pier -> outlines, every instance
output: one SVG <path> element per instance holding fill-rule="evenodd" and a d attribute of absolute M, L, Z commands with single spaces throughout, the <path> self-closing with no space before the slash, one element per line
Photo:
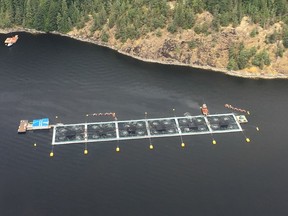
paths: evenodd
<path fill-rule="evenodd" d="M 52 145 L 63 145 L 80 143 L 92 143 L 110 141 L 130 140 L 139 139 L 149 139 L 159 137 L 167 137 L 193 135 L 213 134 L 224 133 L 239 132 L 243 131 L 235 113 L 228 113 L 226 114 L 216 114 L 205 116 L 204 115 L 192 116 L 176 117 L 145 119 L 121 121 L 98 122 L 94 122 L 74 124 L 66 124 L 54 125 L 53 130 Z"/>

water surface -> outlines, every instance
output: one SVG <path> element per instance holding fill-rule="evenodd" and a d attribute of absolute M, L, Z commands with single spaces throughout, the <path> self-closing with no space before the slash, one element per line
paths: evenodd
<path fill-rule="evenodd" d="M 288 178 L 287 169 L 288 159 L 287 134 L 288 84 L 287 80 L 251 80 L 232 77 L 219 73 L 183 67 L 145 63 L 118 54 L 108 49 L 58 36 L 50 35 L 34 35 L 19 33 L 19 42 L 10 48 L 0 45 L 0 120 L 1 139 L 0 146 L 0 215 L 52 215 L 56 216 L 101 215 L 220 215 L 287 215 L 288 190 L 287 185 Z M 52 132 L 33 132 L 22 135 L 17 135 L 18 120 L 49 117 L 52 122 L 56 122 L 55 115 L 59 116 L 58 120 L 67 123 L 85 122 L 85 113 L 104 112 L 116 112 L 119 120 L 144 118 L 144 112 L 148 112 L 149 117 L 164 117 L 173 115 L 172 108 L 180 116 L 187 112 L 193 115 L 199 114 L 199 106 L 204 102 L 208 103 L 211 113 L 223 113 L 229 111 L 224 108 L 224 104 L 228 103 L 250 111 L 249 124 L 244 126 L 246 136 L 250 137 L 251 143 L 245 143 L 245 137 L 240 133 L 214 135 L 218 145 L 212 145 L 210 136 L 185 136 L 186 149 L 180 149 L 180 137 L 152 139 L 155 150 L 150 152 L 148 140 L 120 141 L 121 153 L 117 154 L 115 150 L 117 143 L 109 142 L 88 145 L 89 155 L 83 156 L 84 145 L 56 146 L 53 159 L 49 158 L 51 147 Z M 88 121 L 101 121 L 97 118 L 89 118 Z M 1 42 L 7 35 L 0 35 Z M 255 131 L 255 126 L 259 126 L 260 132 Z M 36 141 L 37 147 L 32 146 Z"/>

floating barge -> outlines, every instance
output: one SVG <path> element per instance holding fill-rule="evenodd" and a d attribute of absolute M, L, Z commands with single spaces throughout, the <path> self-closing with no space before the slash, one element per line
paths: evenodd
<path fill-rule="evenodd" d="M 26 133 L 28 124 L 28 120 L 21 120 L 18 128 L 18 133 Z"/>
<path fill-rule="evenodd" d="M 236 116 L 237 121 L 241 124 L 246 123 L 248 123 L 248 121 L 245 115 L 240 115 Z"/>
<path fill-rule="evenodd" d="M 53 127 L 53 125 L 49 125 L 49 120 L 48 118 L 45 118 L 41 119 L 37 119 L 30 122 L 27 120 L 21 120 L 18 129 L 18 133 L 26 133 L 26 131 L 41 130 L 49 129 Z"/>
<path fill-rule="evenodd" d="M 242 132 L 246 139 L 246 143 L 250 143 L 250 138 L 246 137 L 240 124 L 249 122 L 248 121 L 245 115 L 235 115 L 234 113 L 218 114 L 214 114 L 210 115 L 207 107 L 204 103 L 200 108 L 203 115 L 192 116 L 186 112 L 184 117 L 176 117 L 174 108 L 174 117 L 160 118 L 147 119 L 147 114 L 145 111 L 145 119 L 121 121 L 117 120 L 115 113 L 100 113 L 86 114 L 86 117 L 90 116 L 110 116 L 114 118 L 114 121 L 102 122 L 94 122 L 74 124 L 68 124 L 58 123 L 55 125 L 49 125 L 49 119 L 47 118 L 33 120 L 33 122 L 28 122 L 28 120 L 21 120 L 18 129 L 18 133 L 27 133 L 25 131 L 49 129 L 53 128 L 52 143 L 52 149 L 50 153 L 50 157 L 54 156 L 53 149 L 55 145 L 81 144 L 85 144 L 84 154 L 88 155 L 87 143 L 94 143 L 108 141 L 113 141 L 143 139 L 149 139 L 150 143 L 149 148 L 152 150 L 154 148 L 150 138 L 179 136 L 181 139 L 181 148 L 185 147 L 182 136 L 189 135 L 199 135 L 210 134 L 212 139 L 212 144 L 216 144 L 216 140 L 213 138 L 213 134 L 237 132 Z M 120 152 L 119 144 L 117 144 L 116 152 Z M 258 126 L 255 130 L 259 131 Z"/>
<path fill-rule="evenodd" d="M 224 133 L 239 132 L 243 131 L 241 126 L 235 114 L 231 113 L 226 114 L 217 114 L 205 116 L 203 115 L 194 116 L 176 117 L 162 118 L 146 119 L 123 121 L 96 122 L 73 124 L 68 124 L 54 125 L 53 130 L 52 145 L 56 145 L 97 142 L 125 140 L 140 139 L 162 137 L 168 137 L 190 135 L 196 135 L 209 134 Z"/>

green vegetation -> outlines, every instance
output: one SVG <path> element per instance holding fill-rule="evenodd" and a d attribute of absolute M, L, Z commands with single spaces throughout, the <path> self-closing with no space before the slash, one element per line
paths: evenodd
<path fill-rule="evenodd" d="M 96 31 L 100 31 L 100 39 L 106 43 L 109 39 L 110 28 L 114 30 L 116 39 L 124 42 L 128 39 L 136 39 L 143 35 L 154 31 L 157 37 L 161 37 L 162 33 L 161 29 L 166 29 L 171 33 L 181 32 L 182 29 L 192 29 L 198 34 L 203 34 L 207 35 L 214 31 L 219 31 L 221 26 L 227 26 L 231 24 L 236 27 L 244 16 L 249 16 L 252 22 L 256 23 L 265 28 L 279 21 L 283 21 L 285 29 L 281 32 L 276 32 L 266 37 L 266 43 L 274 43 L 282 41 L 283 47 L 278 47 L 275 52 L 276 56 L 283 56 L 284 48 L 288 48 L 288 0 L 219 0 L 217 1 L 207 0 L 99 0 L 0 0 L 0 28 L 19 26 L 45 31 L 58 31 L 64 33 L 70 31 L 74 26 L 78 29 L 83 28 L 89 20 L 91 24 L 90 29 L 91 35 Z M 265 51 L 256 54 L 256 48 L 247 49 L 241 44 L 234 44 L 229 51 L 229 63 L 227 68 L 235 70 L 245 68 L 248 64 L 252 64 L 262 67 L 270 63 L 269 54 Z M 201 13 L 208 10 L 213 16 L 212 22 L 207 21 L 200 23 L 196 23 L 197 14 Z M 198 45 L 194 40 L 188 43 L 191 50 Z M 256 27 L 250 34 L 251 37 L 255 37 L 259 33 Z"/>
<path fill-rule="evenodd" d="M 271 62 L 269 56 L 268 52 L 266 50 L 262 50 L 262 51 L 256 54 L 252 60 L 252 64 L 261 68 L 262 70 L 264 66 L 265 65 L 270 65 Z"/>
<path fill-rule="evenodd" d="M 249 62 L 250 62 L 250 59 L 256 54 L 257 50 L 255 47 L 248 49 L 244 47 L 243 43 L 239 43 L 241 44 L 233 44 L 229 49 L 229 62 L 227 68 L 229 70 L 239 70 L 243 69 L 247 67 Z"/>
<path fill-rule="evenodd" d="M 283 57 L 284 49 L 281 45 L 277 45 L 276 56 L 277 57 Z"/>
<path fill-rule="evenodd" d="M 288 28 L 287 26 L 284 30 L 283 35 L 283 44 L 285 48 L 288 48 Z"/>
<path fill-rule="evenodd" d="M 199 45 L 199 41 L 195 40 L 192 40 L 188 42 L 188 45 L 190 49 L 194 49 Z"/>
<path fill-rule="evenodd" d="M 276 42 L 277 40 L 281 40 L 282 36 L 280 32 L 277 32 L 275 31 L 271 34 L 266 36 L 266 38 L 265 42 L 268 44 L 272 44 Z"/>
<path fill-rule="evenodd" d="M 255 28 L 251 31 L 250 36 L 253 37 L 254 37 L 259 34 L 258 30 L 259 29 Z"/>
<path fill-rule="evenodd" d="M 108 42 L 109 39 L 109 35 L 105 32 L 103 32 L 101 36 L 101 40 L 104 42 Z"/>
<path fill-rule="evenodd" d="M 84 23 L 89 20 L 89 14 L 94 18 L 94 23 L 91 30 L 102 30 L 105 25 L 111 28 L 116 27 L 117 36 L 122 40 L 135 38 L 148 32 L 154 31 L 158 28 L 167 28 L 171 32 L 175 32 L 179 29 L 190 29 L 194 27 L 196 15 L 204 11 L 209 11 L 214 17 L 212 24 L 213 29 L 219 29 L 219 26 L 226 26 L 231 23 L 235 25 L 239 24 L 242 17 L 246 15 L 250 16 L 254 23 L 259 23 L 263 27 L 281 20 L 288 23 L 287 15 L 288 11 L 288 4 L 287 0 L 223 0 L 216 1 L 204 0 L 179 0 L 175 1 L 163 0 L 0 0 L 0 27 L 10 27 L 14 25 L 18 25 L 45 31 L 55 31 L 66 32 L 75 26 L 79 28 L 83 27 Z M 206 30 L 207 26 L 201 26 L 200 33 Z M 173 5 L 173 10 L 169 5 Z"/>
<path fill-rule="evenodd" d="M 159 29 L 156 31 L 156 35 L 157 37 L 161 37 L 162 35 L 161 31 Z"/>
<path fill-rule="evenodd" d="M 209 23 L 205 22 L 204 23 L 200 25 L 196 25 L 194 28 L 194 30 L 196 34 L 200 34 L 202 33 L 206 35 L 209 35 L 210 31 L 209 33 Z"/>

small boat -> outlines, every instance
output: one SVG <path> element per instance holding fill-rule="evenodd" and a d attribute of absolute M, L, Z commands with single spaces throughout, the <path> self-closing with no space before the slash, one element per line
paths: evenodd
<path fill-rule="evenodd" d="M 16 36 L 6 38 L 5 42 L 4 40 L 5 45 L 9 47 L 13 45 L 13 44 L 17 42 L 18 38 L 18 35 L 14 35 Z"/>
<path fill-rule="evenodd" d="M 200 107 L 202 114 L 206 116 L 209 115 L 209 112 L 208 108 L 206 104 L 203 104 L 202 107 Z"/>

